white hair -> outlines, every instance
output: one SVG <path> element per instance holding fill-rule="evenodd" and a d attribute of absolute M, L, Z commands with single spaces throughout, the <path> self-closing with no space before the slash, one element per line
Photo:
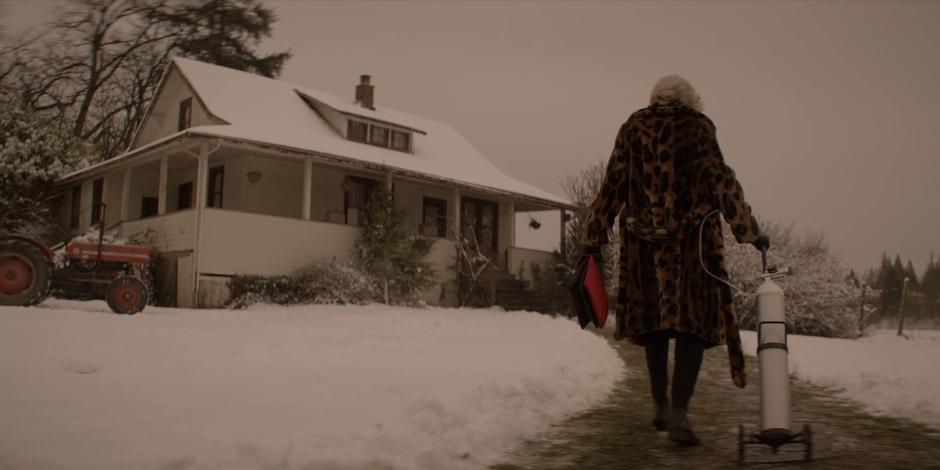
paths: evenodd
<path fill-rule="evenodd" d="M 654 86 L 650 98 L 650 104 L 662 104 L 681 105 L 686 106 L 700 112 L 703 111 L 704 104 L 699 94 L 688 80 L 678 75 L 666 75 L 659 79 Z"/>

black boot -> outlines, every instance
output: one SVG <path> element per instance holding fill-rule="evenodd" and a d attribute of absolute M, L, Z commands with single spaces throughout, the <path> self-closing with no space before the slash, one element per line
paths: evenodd
<path fill-rule="evenodd" d="M 700 444 L 700 441 L 693 431 L 687 415 L 687 409 L 677 407 L 673 407 L 669 425 L 669 439 L 680 445 L 687 446 L 696 446 Z"/>
<path fill-rule="evenodd" d="M 654 429 L 658 431 L 667 431 L 668 429 L 670 413 L 669 412 L 669 406 L 668 402 L 663 402 L 661 403 L 655 403 L 654 408 L 654 415 L 652 421 Z"/>
<path fill-rule="evenodd" d="M 669 438 L 680 445 L 689 446 L 699 445 L 700 441 L 693 431 L 688 418 L 688 405 L 694 391 L 703 357 L 705 343 L 696 336 L 685 334 L 679 334 L 676 339 L 675 367 L 673 379 L 672 398 L 673 405 L 669 425 Z"/>
<path fill-rule="evenodd" d="M 668 376 L 668 338 L 659 338 L 645 345 L 646 359 L 650 380 L 651 392 L 654 404 L 654 412 L 652 423 L 655 430 L 664 431 L 668 430 L 669 411 L 669 403 L 667 398 Z"/>

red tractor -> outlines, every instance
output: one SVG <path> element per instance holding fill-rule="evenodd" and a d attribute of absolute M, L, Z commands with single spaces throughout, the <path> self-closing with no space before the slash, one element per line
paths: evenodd
<path fill-rule="evenodd" d="M 0 305 L 28 306 L 37 304 L 44 300 L 53 288 L 70 294 L 103 296 L 112 310 L 120 314 L 134 314 L 142 310 L 148 302 L 150 294 L 146 284 L 142 281 L 150 256 L 150 247 L 103 244 L 100 235 L 98 243 L 70 242 L 65 247 L 67 260 L 64 267 L 59 268 L 55 266 L 53 251 L 45 245 L 35 240 L 18 236 L 0 236 Z"/>

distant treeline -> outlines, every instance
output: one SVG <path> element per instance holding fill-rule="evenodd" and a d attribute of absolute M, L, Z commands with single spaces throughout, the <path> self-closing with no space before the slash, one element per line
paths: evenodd
<path fill-rule="evenodd" d="M 910 259 L 904 264 L 898 254 L 892 259 L 883 253 L 880 267 L 870 269 L 860 280 L 852 271 L 850 275 L 854 283 L 866 285 L 869 289 L 868 302 L 876 308 L 872 321 L 877 321 L 897 317 L 903 307 L 905 317 L 915 320 L 921 320 L 940 325 L 940 264 L 931 252 L 929 263 L 923 273 L 919 277 Z M 907 284 L 905 290 L 905 279 Z"/>

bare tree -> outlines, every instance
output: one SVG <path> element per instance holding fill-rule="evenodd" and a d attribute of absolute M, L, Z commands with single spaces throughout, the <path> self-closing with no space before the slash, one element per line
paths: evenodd
<path fill-rule="evenodd" d="M 582 253 L 587 233 L 587 223 L 590 216 L 590 207 L 599 193 L 606 174 L 606 164 L 599 160 L 578 173 L 567 175 L 561 186 L 566 195 L 577 207 L 566 224 L 564 241 L 566 258 L 565 262 L 569 269 L 573 269 Z M 610 242 L 602 250 L 605 262 L 604 270 L 605 282 L 608 292 L 616 292 L 619 266 L 618 258 L 620 243 L 619 230 L 615 228 L 609 238 Z"/>
<path fill-rule="evenodd" d="M 16 96 L 22 108 L 40 114 L 47 120 L 68 123 L 72 134 L 81 139 L 93 142 L 100 148 L 102 158 L 111 157 L 127 147 L 153 95 L 170 55 L 176 53 L 272 76 L 278 74 L 290 52 L 259 55 L 253 49 L 260 39 L 270 35 L 275 16 L 255 0 L 75 0 L 64 5 L 42 35 L 0 43 L 0 91 L 5 97 Z"/>

